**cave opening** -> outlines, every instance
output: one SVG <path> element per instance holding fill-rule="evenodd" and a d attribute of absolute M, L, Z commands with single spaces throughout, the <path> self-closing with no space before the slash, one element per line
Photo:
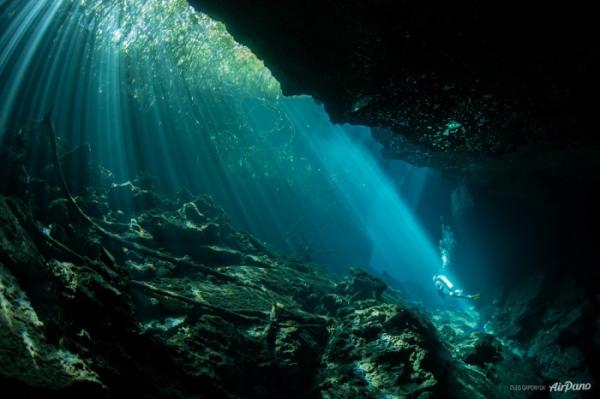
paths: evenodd
<path fill-rule="evenodd" d="M 436 171 L 382 158 L 380 147 L 366 127 L 332 124 L 324 109 L 309 97 L 282 97 L 278 83 L 250 50 L 237 44 L 222 25 L 188 7 L 185 1 L 165 2 L 101 2 L 24 3 L 6 11 L 6 40 L 14 39 L 5 46 L 2 95 L 8 101 L 2 115 L 2 126 L 21 126 L 40 119 L 49 108 L 59 136 L 74 146 L 89 143 L 92 156 L 122 183 L 133 180 L 142 172 L 154 177 L 157 188 L 167 192 L 185 189 L 212 196 L 241 227 L 273 247 L 300 260 L 316 262 L 344 275 L 350 267 L 363 267 L 386 274 L 421 302 L 436 301 L 429 280 L 441 266 L 438 246 L 441 216 L 449 217 L 445 204 L 429 199 L 440 194 L 448 198 L 451 194 L 431 189 L 432 182 L 444 180 Z M 431 216 L 426 227 L 416 214 L 418 209 Z M 67 173 L 77 175 L 81 169 L 76 163 Z"/>

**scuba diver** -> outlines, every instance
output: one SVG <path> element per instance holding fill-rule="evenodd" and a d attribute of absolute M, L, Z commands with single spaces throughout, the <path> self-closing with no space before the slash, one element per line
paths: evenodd
<path fill-rule="evenodd" d="M 462 289 L 455 288 L 453 283 L 446 276 L 442 274 L 438 274 L 433 276 L 433 281 L 436 288 L 437 292 L 440 297 L 445 298 L 446 293 L 447 294 L 452 297 L 469 299 L 475 301 L 480 299 L 480 294 L 478 293 L 470 295 L 464 293 Z"/>

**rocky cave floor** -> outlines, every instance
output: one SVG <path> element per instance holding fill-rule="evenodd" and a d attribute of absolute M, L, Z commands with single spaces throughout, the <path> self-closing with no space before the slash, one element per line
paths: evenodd
<path fill-rule="evenodd" d="M 549 385 L 557 381 L 592 381 L 598 365 L 592 355 L 600 340 L 598 314 L 600 296 L 585 294 L 571 281 L 549 298 L 540 275 L 473 311 L 426 311 L 405 301 L 400 293 L 361 269 L 353 269 L 346 278 L 333 277 L 320 267 L 279 255 L 231 224 L 222 209 L 206 196 L 195 197 L 184 190 L 170 195 L 156 193 L 147 177 L 123 184 L 92 160 L 92 148 L 59 145 L 60 163 L 81 212 L 67 199 L 54 163 L 46 124 L 4 133 L 0 154 L 3 165 L 0 204 L 0 378 L 4 392 L 14 392 L 12 397 L 279 398 L 352 398 L 457 397 L 468 398 L 549 396 L 549 392 L 538 393 L 511 391 L 511 384 Z M 581 393 L 560 393 L 556 397 L 580 397 Z"/>

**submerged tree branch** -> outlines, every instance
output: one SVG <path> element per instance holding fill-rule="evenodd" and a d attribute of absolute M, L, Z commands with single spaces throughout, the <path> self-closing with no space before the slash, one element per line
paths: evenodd
<path fill-rule="evenodd" d="M 267 318 L 260 318 L 255 316 L 245 315 L 238 312 L 227 310 L 221 307 L 211 305 L 205 302 L 184 296 L 171 291 L 165 290 L 154 286 L 148 283 L 135 280 L 131 280 L 131 285 L 139 288 L 151 293 L 151 294 L 163 296 L 175 299 L 191 305 L 200 310 L 209 312 L 223 317 L 227 319 L 233 319 L 237 321 L 252 322 L 257 322 L 264 323 Z"/>
<path fill-rule="evenodd" d="M 76 212 L 84 220 L 99 233 L 106 238 L 117 242 L 124 247 L 158 259 L 172 263 L 181 266 L 198 270 L 206 275 L 212 276 L 224 282 L 234 282 L 239 283 L 238 279 L 214 270 L 208 267 L 184 258 L 178 258 L 147 247 L 135 242 L 131 242 L 105 229 L 97 223 L 82 210 L 75 200 L 71 193 L 67 183 L 59 160 L 56 135 L 53 124 L 50 117 L 50 113 L 46 113 L 43 123 L 48 124 L 53 163 L 58 175 L 60 183 L 70 205 Z"/>

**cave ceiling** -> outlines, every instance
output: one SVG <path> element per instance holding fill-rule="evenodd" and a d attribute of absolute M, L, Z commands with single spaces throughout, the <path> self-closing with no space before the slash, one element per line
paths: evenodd
<path fill-rule="evenodd" d="M 236 40 L 252 49 L 281 83 L 285 95 L 307 94 L 322 102 L 334 122 L 372 126 L 374 137 L 384 145 L 383 152 L 386 157 L 405 160 L 419 166 L 429 166 L 456 173 L 467 173 L 481 167 L 521 174 L 524 162 L 562 171 L 576 166 L 584 170 L 596 161 L 600 141 L 595 133 L 598 117 L 594 98 L 599 89 L 600 27 L 585 2 L 485 1 L 369 1 L 189 0 L 194 7 L 225 24 Z"/>

